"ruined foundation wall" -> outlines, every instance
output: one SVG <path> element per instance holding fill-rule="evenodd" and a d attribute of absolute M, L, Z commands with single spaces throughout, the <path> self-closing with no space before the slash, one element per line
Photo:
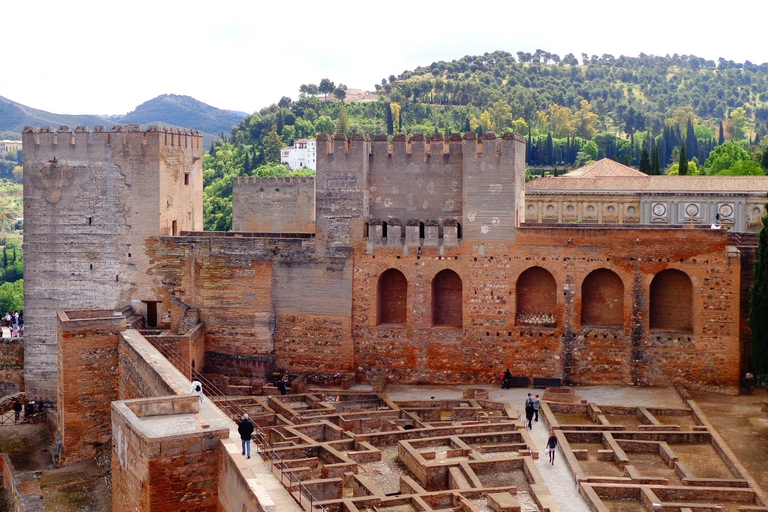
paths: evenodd
<path fill-rule="evenodd" d="M 25 376 L 28 391 L 52 400 L 55 396 L 56 314 L 64 310 L 103 309 L 134 302 L 134 309 L 144 312 L 142 300 L 153 300 L 160 284 L 144 272 L 150 260 L 145 247 L 161 234 L 170 234 L 171 228 L 195 230 L 202 227 L 201 198 L 202 189 L 201 137 L 199 132 L 153 128 L 143 133 L 136 124 L 107 131 L 100 126 L 91 134 L 87 128 L 28 128 L 24 130 L 25 226 L 25 338 L 27 342 Z"/>

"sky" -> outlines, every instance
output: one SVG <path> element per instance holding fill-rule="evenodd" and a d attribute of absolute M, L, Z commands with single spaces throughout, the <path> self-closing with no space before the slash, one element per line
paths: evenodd
<path fill-rule="evenodd" d="M 124 114 L 160 94 L 187 95 L 219 108 L 252 113 L 287 96 L 297 100 L 300 84 L 318 83 L 322 77 L 355 89 L 373 90 L 382 78 L 436 62 L 501 50 L 514 54 L 539 49 L 557 54 L 630 56 L 688 54 L 716 61 L 720 57 L 737 62 L 768 63 L 768 46 L 763 35 L 768 3 L 755 0 L 712 4 L 678 0 L 626 2 L 596 0 L 568 1 L 555 0 L 522 2 L 507 0 L 419 2 L 401 0 L 334 2 L 295 0 L 289 2 L 168 0 L 91 1 L 62 2 L 15 0 L 5 7 L 0 38 L 6 63 L 0 69 L 0 96 L 36 108 L 60 114 Z"/>

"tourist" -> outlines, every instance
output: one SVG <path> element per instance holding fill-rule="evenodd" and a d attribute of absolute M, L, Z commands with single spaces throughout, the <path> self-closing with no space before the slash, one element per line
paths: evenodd
<path fill-rule="evenodd" d="M 532 421 L 534 414 L 533 397 L 532 399 L 531 393 L 528 393 L 528 396 L 525 402 L 525 411 L 526 417 L 527 427 L 530 431 L 532 428 Z"/>
<path fill-rule="evenodd" d="M 535 422 L 538 422 L 539 420 L 540 401 L 539 396 L 540 395 L 536 394 L 533 400 L 533 405 L 535 417 Z"/>
<path fill-rule="evenodd" d="M 511 388 L 512 379 L 512 375 L 509 369 L 506 369 L 503 375 L 501 388 L 503 389 L 507 389 Z"/>
<path fill-rule="evenodd" d="M 11 322 L 12 318 L 10 312 L 6 312 L 5 317 L 4 315 L 3 319 L 5 323 L 5 326 L 9 328 L 9 330 L 11 326 Z"/>
<path fill-rule="evenodd" d="M 288 392 L 287 388 L 288 382 L 288 378 L 289 377 L 285 376 L 277 383 L 276 388 L 280 391 L 281 395 L 286 395 Z"/>
<path fill-rule="evenodd" d="M 549 460 L 552 465 L 554 464 L 556 447 L 558 442 L 554 430 L 551 430 L 549 439 L 548 439 L 546 447 L 549 454 Z"/>
<path fill-rule="evenodd" d="M 199 401 L 201 402 L 205 402 L 204 397 L 203 390 L 201 382 L 197 380 L 193 380 L 191 384 L 191 388 L 190 393 L 197 394 L 199 395 Z"/>
<path fill-rule="evenodd" d="M 16 423 L 18 422 L 20 418 L 20 414 L 23 408 L 21 404 L 18 400 L 15 400 L 13 404 L 14 418 L 14 422 Z"/>
<path fill-rule="evenodd" d="M 241 437 L 242 447 L 242 456 L 247 454 L 247 458 L 250 459 L 251 439 L 252 434 L 254 430 L 254 426 L 247 413 L 243 414 L 242 421 L 238 425 L 238 431 Z"/>

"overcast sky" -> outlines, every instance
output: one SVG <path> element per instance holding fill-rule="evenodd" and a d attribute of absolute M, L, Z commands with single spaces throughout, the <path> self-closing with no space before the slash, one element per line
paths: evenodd
<path fill-rule="evenodd" d="M 317 83 L 325 77 L 353 88 L 371 90 L 384 77 L 434 62 L 500 50 L 533 52 L 539 48 L 562 56 L 572 52 L 580 59 L 581 53 L 637 56 L 641 52 L 654 55 L 690 54 L 716 61 L 720 57 L 738 62 L 768 63 L 768 49 L 764 28 L 768 7 L 765 1 L 696 2 L 676 0 L 629 2 L 595 0 L 573 1 L 417 1 L 387 0 L 336 2 L 303 1 L 172 1 L 166 0 L 88 1 L 5 0 L 1 33 L 4 62 L 0 74 L 0 96 L 40 109 L 63 114 L 124 114 L 157 95 L 168 93 L 188 95 L 216 107 L 250 113 L 288 96 L 296 100 L 301 83 Z"/>

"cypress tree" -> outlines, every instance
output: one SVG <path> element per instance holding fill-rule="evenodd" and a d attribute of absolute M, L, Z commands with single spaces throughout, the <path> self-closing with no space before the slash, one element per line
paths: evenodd
<path fill-rule="evenodd" d="M 695 133 L 692 120 L 689 118 L 686 130 L 686 140 L 685 144 L 688 154 L 688 159 L 698 158 L 698 142 Z"/>
<path fill-rule="evenodd" d="M 661 173 L 660 159 L 659 150 L 658 146 L 655 145 L 652 157 L 651 168 L 651 174 L 656 175 L 660 175 Z"/>
<path fill-rule="evenodd" d="M 768 170 L 768 148 L 766 148 L 763 152 L 761 160 L 761 165 L 764 169 Z"/>
<path fill-rule="evenodd" d="M 394 132 L 394 121 L 392 113 L 391 106 L 387 103 L 385 104 L 386 116 L 387 134 L 391 136 Z"/>
<path fill-rule="evenodd" d="M 649 157 L 647 148 L 643 146 L 642 153 L 640 158 L 639 169 L 640 171 L 646 174 L 651 174 L 651 165 Z"/>
<path fill-rule="evenodd" d="M 686 153 L 686 144 L 683 144 L 680 149 L 679 164 L 679 176 L 687 175 L 688 171 L 688 159 Z"/>
<path fill-rule="evenodd" d="M 8 262 L 8 258 L 6 249 L 4 246 L 3 251 L 3 268 L 7 268 Z"/>
<path fill-rule="evenodd" d="M 724 128 L 723 123 L 724 122 L 720 121 L 719 128 L 719 132 L 718 145 L 720 145 L 724 144 L 725 140 L 724 135 Z"/>
<path fill-rule="evenodd" d="M 751 295 L 750 302 L 750 311 L 748 322 L 751 332 L 751 368 L 764 382 L 768 381 L 768 316 L 766 312 L 768 308 L 768 214 L 762 218 L 763 227 L 760 232 L 759 238 L 757 259 L 754 269 L 754 283 L 750 290 Z M 765 209 L 768 213 L 768 203 Z"/>

